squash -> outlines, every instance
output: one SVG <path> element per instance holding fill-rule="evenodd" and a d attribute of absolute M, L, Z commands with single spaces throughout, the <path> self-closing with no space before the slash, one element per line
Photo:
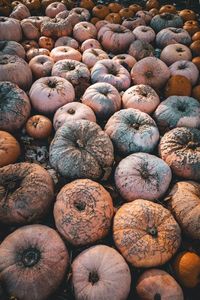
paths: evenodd
<path fill-rule="evenodd" d="M 181 17 L 176 14 L 170 13 L 160 13 L 162 14 L 155 15 L 152 19 L 150 23 L 150 28 L 151 26 L 156 33 L 157 33 L 163 29 L 169 27 L 174 27 L 178 28 L 183 26 L 183 21 Z"/>
<path fill-rule="evenodd" d="M 177 43 L 185 45 L 190 45 L 191 41 L 191 37 L 187 31 L 181 28 L 170 27 L 168 28 L 163 29 L 157 33 L 156 38 L 156 43 L 157 47 L 162 48 L 163 48 L 169 45 L 170 44 L 175 44 Z"/>
<path fill-rule="evenodd" d="M 164 89 L 164 94 L 166 98 L 170 96 L 176 95 L 179 96 L 190 96 L 192 91 L 192 85 L 190 80 L 186 77 L 182 75 L 172 75 L 167 82 Z"/>
<path fill-rule="evenodd" d="M 2 167 L 10 164 L 15 163 L 19 156 L 21 151 L 20 149 L 20 145 L 18 142 L 12 135 L 5 131 L 0 131 L 0 167 Z M 1 187 L 0 189 L 0 196 L 1 194 Z"/>
<path fill-rule="evenodd" d="M 27 134 L 34 138 L 39 139 L 44 139 L 49 137 L 51 133 L 52 129 L 52 123 L 50 119 L 42 115 L 34 115 L 28 119 L 25 126 Z"/>

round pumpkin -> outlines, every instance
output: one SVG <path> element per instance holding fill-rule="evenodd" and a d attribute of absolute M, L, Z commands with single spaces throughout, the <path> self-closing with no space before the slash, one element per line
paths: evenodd
<path fill-rule="evenodd" d="M 164 270 L 156 269 L 150 269 L 146 271 L 139 277 L 139 278 L 136 285 L 136 291 L 140 299 L 150 300 L 155 299 L 153 300 L 167 299 L 180 300 L 184 300 L 184 296 L 183 291 L 180 286 L 172 276 L 165 271 Z"/>
<path fill-rule="evenodd" d="M 109 23 L 120 24 L 122 20 L 120 14 L 118 13 L 110 13 L 106 16 L 105 21 L 106 19 Z"/>
<path fill-rule="evenodd" d="M 50 119 L 42 115 L 33 115 L 33 116 L 29 118 L 25 126 L 27 134 L 34 138 L 39 139 L 44 139 L 49 137 L 51 133 L 52 129 L 52 123 Z"/>
<path fill-rule="evenodd" d="M 79 48 L 79 44 L 76 40 L 72 38 L 67 36 L 63 36 L 63 37 L 58 38 L 55 43 L 55 47 L 62 46 L 66 46 L 73 47 L 71 48 L 77 49 Z"/>
<path fill-rule="evenodd" d="M 109 57 L 107 53 L 101 49 L 91 48 L 84 51 L 82 57 L 82 62 L 86 64 L 87 65 L 89 69 L 93 67 L 97 61 L 99 61 L 103 59 L 109 59 Z"/>
<path fill-rule="evenodd" d="M 54 207 L 54 217 L 56 226 L 58 230 L 65 239 L 73 245 L 76 246 L 86 245 L 101 239 L 107 235 L 109 231 L 114 210 L 113 209 L 112 199 L 109 193 L 100 184 L 88 179 L 78 179 L 64 186 L 58 194 L 56 200 Z"/>
<path fill-rule="evenodd" d="M 101 178 L 106 179 L 109 177 L 114 159 L 112 142 L 109 138 L 96 123 L 86 120 L 80 120 L 76 121 L 65 122 L 57 131 L 50 146 L 49 155 L 50 163 L 59 173 L 65 177 L 74 178 L 84 178 L 97 179 Z"/>
<path fill-rule="evenodd" d="M 133 56 L 137 61 L 138 61 L 146 57 L 150 57 L 154 56 L 154 50 L 153 46 L 149 43 L 144 41 L 139 40 L 135 40 L 135 41 L 131 43 L 128 51 L 129 55 Z"/>
<path fill-rule="evenodd" d="M 73 36 L 77 41 L 81 43 L 87 40 L 92 38 L 96 38 L 97 32 L 96 26 L 92 24 L 92 23 L 84 21 L 85 22 L 80 22 L 74 26 L 73 31 Z"/>
<path fill-rule="evenodd" d="M 160 156 L 171 168 L 174 174 L 181 177 L 188 179 L 199 181 L 200 179 L 200 175 L 199 171 L 200 165 L 200 150 L 199 146 L 200 142 L 200 130 L 194 128 L 178 127 L 173 129 L 166 133 L 161 139 L 159 146 L 159 152 Z"/>
<path fill-rule="evenodd" d="M 83 52 L 89 49 L 102 49 L 101 44 L 95 39 L 89 39 L 85 41 L 81 44 L 81 49 L 80 47 L 81 52 Z"/>
<path fill-rule="evenodd" d="M 189 47 L 186 46 L 178 43 L 174 43 L 176 44 L 172 44 L 165 46 L 160 55 L 160 59 L 169 66 L 178 61 L 182 60 L 187 61 L 191 61 L 192 59 L 192 53 Z"/>
<path fill-rule="evenodd" d="M 186 251 L 178 254 L 175 259 L 173 265 L 175 273 L 177 278 L 183 286 L 190 288 L 193 288 L 197 286 L 200 282 L 200 256 L 193 252 Z"/>
<path fill-rule="evenodd" d="M 50 37 L 40 36 L 39 40 L 38 41 L 39 47 L 42 48 L 48 49 L 50 51 L 54 48 L 54 44 L 55 44 L 53 39 Z"/>
<path fill-rule="evenodd" d="M 157 33 L 163 29 L 166 28 L 170 27 L 174 27 L 179 28 L 183 26 L 183 21 L 181 17 L 179 15 L 171 13 L 160 13 L 162 14 L 155 15 L 152 19 L 150 23 L 150 28 L 151 26 L 156 33 Z"/>
<path fill-rule="evenodd" d="M 199 102 L 200 100 L 200 85 L 196 85 L 192 90 L 192 97 L 196 98 Z"/>
<path fill-rule="evenodd" d="M 200 31 L 197 32 L 192 35 L 192 41 L 200 40 Z"/>
<path fill-rule="evenodd" d="M 50 52 L 50 56 L 54 61 L 55 62 L 65 59 L 70 59 L 74 60 L 81 61 L 82 56 L 80 52 L 77 50 L 71 47 L 67 46 L 58 46 L 60 47 L 56 47 Z"/>
<path fill-rule="evenodd" d="M 115 244 L 118 249 L 129 263 L 135 267 L 152 267 L 162 265 L 171 259 L 172 257 L 177 251 L 180 245 L 181 239 L 181 231 L 179 226 L 170 212 L 160 204 L 149 202 L 151 201 L 140 199 L 122 205 L 115 214 L 113 226 L 113 236 Z"/>
<path fill-rule="evenodd" d="M 176 95 L 179 96 L 190 96 L 192 91 L 192 85 L 190 80 L 186 77 L 182 75 L 172 75 L 167 82 L 164 89 L 164 93 L 166 98 L 170 96 Z"/>
<path fill-rule="evenodd" d="M 29 65 L 31 69 L 32 73 L 36 80 L 42 77 L 50 76 L 51 74 L 51 72 L 54 62 L 52 58 L 46 55 L 37 55 L 30 60 Z"/>
<path fill-rule="evenodd" d="M 170 192 L 166 198 L 165 197 L 165 202 L 179 224 L 184 234 L 185 234 L 191 238 L 199 240 L 200 238 L 200 225 L 199 221 L 200 205 L 200 184 L 196 182 L 192 181 L 178 181 L 172 188 Z"/>
<path fill-rule="evenodd" d="M 120 3 L 114 2 L 112 2 L 108 4 L 108 6 L 109 10 L 113 13 L 118 13 L 123 7 Z"/>
<path fill-rule="evenodd" d="M 188 20 L 190 21 L 186 21 L 183 26 L 183 30 L 184 29 L 192 36 L 197 32 L 200 30 L 200 28 L 198 22 L 199 21 L 192 20 Z"/>
<path fill-rule="evenodd" d="M 12 135 L 5 131 L 0 131 L 0 167 L 6 166 L 6 165 L 10 164 L 15 163 L 19 156 L 21 151 L 20 148 L 20 146 L 18 142 Z M 0 190 L 0 194 L 1 196 L 1 192 Z M 1 187 L 0 189 L 1 191 Z"/>
<path fill-rule="evenodd" d="M 88 10 L 92 10 L 95 5 L 95 3 L 91 0 L 81 0 L 80 3 L 80 7 L 84 8 Z"/>
<path fill-rule="evenodd" d="M 156 43 L 157 47 L 162 48 L 163 48 L 170 44 L 175 44 L 177 43 L 186 45 L 190 45 L 191 41 L 191 37 L 187 31 L 181 28 L 170 27 L 168 28 L 163 29 L 157 33 L 156 38 Z"/>
<path fill-rule="evenodd" d="M 166 13 L 176 14 L 176 7 L 173 5 L 166 4 L 166 5 L 161 6 L 161 8 L 159 10 L 159 14 Z"/>
<path fill-rule="evenodd" d="M 36 56 L 43 55 L 49 56 L 50 55 L 50 51 L 48 49 L 42 48 L 36 48 L 32 47 L 26 52 L 26 57 L 28 62 L 29 61 Z"/>
<path fill-rule="evenodd" d="M 197 67 L 193 62 L 185 60 L 181 60 L 174 62 L 169 68 L 171 75 L 182 75 L 188 78 L 191 82 L 193 86 L 196 84 L 199 76 L 199 71 Z"/>
<path fill-rule="evenodd" d="M 198 57 L 194 57 L 192 60 L 192 63 L 195 64 L 195 65 L 199 71 L 200 73 L 200 56 L 196 56 Z"/>
<path fill-rule="evenodd" d="M 93 16 L 98 17 L 100 19 L 104 19 L 109 13 L 110 12 L 108 7 L 106 5 L 102 5 L 100 4 L 95 6 L 94 6 L 92 10 L 92 12 Z"/>
<path fill-rule="evenodd" d="M 193 10 L 189 9 L 184 9 L 180 11 L 179 12 L 179 16 L 181 16 L 184 22 L 191 20 L 195 20 L 197 19 L 197 15 Z"/>
<path fill-rule="evenodd" d="M 8 54 L 9 55 L 16 55 L 22 58 L 23 59 L 25 59 L 25 51 L 22 45 L 18 43 L 15 41 L 0 41 L 0 55 Z"/>
<path fill-rule="evenodd" d="M 134 14 L 133 10 L 132 10 L 128 7 L 124 8 L 122 8 L 119 12 L 119 14 L 121 18 L 126 18 L 124 19 L 132 17 Z"/>
<path fill-rule="evenodd" d="M 128 54 L 119 54 L 115 56 L 111 59 L 119 63 L 129 71 L 130 71 L 133 66 L 136 62 L 136 59 L 132 56 Z"/>
<path fill-rule="evenodd" d="M 148 0 L 145 4 L 145 8 L 148 10 L 150 10 L 154 8 L 159 9 L 160 8 L 160 4 L 158 0 Z"/>
<path fill-rule="evenodd" d="M 0 16 L 0 40 L 5 40 L 16 41 L 18 42 L 22 40 L 22 31 L 19 20 L 17 20 L 13 18 Z"/>
<path fill-rule="evenodd" d="M 114 249 L 105 245 L 97 245 L 86 250 L 79 254 L 72 263 L 72 283 L 75 295 L 75 300 L 88 299 L 92 300 L 101 299 L 111 299 L 114 297 L 115 300 L 126 300 L 128 296 L 130 290 L 131 280 L 131 276 L 129 268 L 126 262 L 122 256 Z M 109 282 L 109 285 L 106 283 Z"/>
<path fill-rule="evenodd" d="M 190 44 L 190 48 L 192 52 L 193 56 L 200 56 L 200 40 L 197 40 L 195 41 Z"/>
<path fill-rule="evenodd" d="M 64 243 L 58 234 L 55 230 L 47 226 L 37 224 L 39 225 L 32 225 L 24 226 L 16 230 L 12 233 L 8 235 L 0 245 L 0 269 L 1 279 L 10 297 L 14 296 L 19 299 L 40 300 L 47 299 L 59 286 L 64 278 L 67 266 L 69 262 L 69 257 L 68 252 Z"/>

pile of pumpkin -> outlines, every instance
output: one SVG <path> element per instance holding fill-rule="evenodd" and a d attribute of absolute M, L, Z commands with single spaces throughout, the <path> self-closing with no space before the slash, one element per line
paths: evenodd
<path fill-rule="evenodd" d="M 117 300 L 128 299 L 181 300 L 187 297 L 194 300 L 200 285 L 200 78 L 200 29 L 195 12 L 187 9 L 178 12 L 173 4 L 160 7 L 159 1 L 148 0 L 145 7 L 135 4 L 125 7 L 118 3 L 96 5 L 92 0 L 82 0 L 77 8 L 72 1 L 33 0 L 11 1 L 3 0 L 0 9 L 0 67 L 0 295 L 0 299 L 33 300 L 57 299 L 55 292 L 62 290 L 63 299 L 110 299 Z M 41 154 L 41 149 L 45 149 L 45 154 Z"/>

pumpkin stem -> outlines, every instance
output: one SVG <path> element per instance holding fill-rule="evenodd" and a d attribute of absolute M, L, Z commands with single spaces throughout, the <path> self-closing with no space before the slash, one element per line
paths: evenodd
<path fill-rule="evenodd" d="M 149 71 L 146 72 L 145 75 L 147 78 L 151 78 L 153 74 L 153 72 L 149 70 Z"/>
<path fill-rule="evenodd" d="M 70 108 L 67 112 L 70 114 L 75 114 L 75 110 L 72 108 Z"/>
<path fill-rule="evenodd" d="M 89 283 L 90 281 L 92 285 L 93 285 L 99 281 L 99 277 L 97 272 L 95 271 L 93 271 L 89 273 L 89 279 L 88 277 Z"/>
<path fill-rule="evenodd" d="M 86 205 L 87 204 L 82 201 L 75 201 L 74 204 L 75 208 L 79 211 L 84 211 L 86 206 Z"/>
<path fill-rule="evenodd" d="M 158 233 L 157 229 L 154 225 L 153 227 L 147 227 L 147 233 L 151 235 L 153 237 L 157 237 Z"/>
<path fill-rule="evenodd" d="M 41 257 L 40 252 L 38 249 L 34 248 L 28 248 L 30 249 L 26 249 L 22 254 L 22 255 L 21 259 L 25 267 L 32 267 L 38 263 Z"/>
<path fill-rule="evenodd" d="M 78 147 L 83 148 L 84 148 L 84 144 L 83 143 L 79 138 L 76 142 Z"/>
<path fill-rule="evenodd" d="M 57 82 L 55 81 L 49 80 L 47 84 L 48 86 L 48 87 L 52 88 L 56 88 L 57 84 Z"/>
<path fill-rule="evenodd" d="M 181 48 L 177 48 L 176 51 L 179 52 L 184 52 L 184 50 L 180 47 Z"/>
<path fill-rule="evenodd" d="M 154 296 L 154 300 L 161 300 L 161 295 L 158 293 L 157 292 Z"/>

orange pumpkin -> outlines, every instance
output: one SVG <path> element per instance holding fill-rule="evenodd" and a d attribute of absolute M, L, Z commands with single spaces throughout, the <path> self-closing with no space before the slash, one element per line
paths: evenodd
<path fill-rule="evenodd" d="M 87 10 L 92 10 L 95 5 L 95 3 L 91 0 L 81 0 L 80 5 L 78 5 L 82 8 L 89 9 Z"/>
<path fill-rule="evenodd" d="M 90 22 L 95 25 L 97 22 L 101 20 L 102 19 L 97 18 L 99 17 L 94 17 L 92 18 L 91 18 Z"/>
<path fill-rule="evenodd" d="M 50 136 L 52 129 L 52 123 L 50 119 L 42 115 L 35 115 L 31 117 L 30 117 L 27 122 L 26 125 L 26 132 L 32 137 L 38 139 L 42 139 L 47 138 Z"/>
<path fill-rule="evenodd" d="M 159 9 L 160 5 L 159 1 L 157 0 L 149 0 L 147 1 L 145 6 L 146 10 L 150 10 L 155 8 L 158 9 Z"/>
<path fill-rule="evenodd" d="M 104 5 L 97 5 L 92 9 L 92 13 L 94 17 L 98 17 L 100 19 L 104 19 L 110 12 L 108 7 Z"/>
<path fill-rule="evenodd" d="M 138 11 L 142 10 L 142 6 L 141 6 L 138 4 L 132 4 L 129 6 L 129 10 L 130 8 L 132 10 L 134 14 Z"/>
<path fill-rule="evenodd" d="M 184 9 L 179 12 L 179 16 L 181 16 L 184 22 L 191 20 L 195 20 L 197 19 L 197 15 L 196 14 L 193 10 L 188 9 Z"/>
<path fill-rule="evenodd" d="M 194 97 L 196 99 L 200 101 L 200 84 L 198 85 L 196 85 L 192 90 L 192 97 Z"/>
<path fill-rule="evenodd" d="M 189 79 L 184 76 L 180 75 L 172 75 L 168 81 L 166 85 L 164 90 L 165 96 L 166 98 L 173 95 L 184 96 L 190 96 L 191 94 L 192 89 L 192 85 Z"/>
<path fill-rule="evenodd" d="M 112 13 L 108 14 L 105 18 L 105 20 L 106 20 L 111 23 L 120 24 L 122 20 L 121 21 L 121 17 L 119 13 Z"/>
<path fill-rule="evenodd" d="M 133 16 L 134 14 L 134 12 L 129 8 L 122 8 L 119 12 L 120 16 L 124 18 L 129 18 Z"/>
<path fill-rule="evenodd" d="M 161 6 L 160 11 L 159 9 L 159 14 L 166 13 L 176 14 L 176 7 L 174 5 L 170 5 L 169 4 Z"/>
<path fill-rule="evenodd" d="M 20 154 L 20 146 L 18 142 L 12 135 L 5 131 L 0 131 L 0 167 L 2 167 L 12 163 L 16 162 L 16 161 Z"/>
<path fill-rule="evenodd" d="M 200 31 L 197 31 L 197 32 L 193 34 L 192 39 L 192 41 L 200 40 Z"/>
<path fill-rule="evenodd" d="M 192 61 L 196 66 L 200 72 L 200 56 L 198 56 L 194 58 L 193 57 Z"/>
<path fill-rule="evenodd" d="M 197 40 L 195 41 L 190 44 L 190 48 L 192 51 L 193 56 L 200 56 L 200 40 Z"/>
<path fill-rule="evenodd" d="M 123 7 L 120 3 L 116 3 L 112 2 L 114 3 L 109 3 L 108 6 L 109 10 L 114 13 L 116 13 L 120 11 Z"/>
<path fill-rule="evenodd" d="M 177 278 L 183 286 L 190 288 L 193 288 L 200 284 L 200 256 L 192 252 L 181 252 L 176 258 L 173 265 L 174 266 L 174 270 Z"/>
<path fill-rule="evenodd" d="M 200 30 L 200 28 L 198 22 L 194 20 L 189 20 L 191 21 L 186 21 L 183 26 L 183 30 L 184 28 L 191 36 L 193 35 Z"/>

